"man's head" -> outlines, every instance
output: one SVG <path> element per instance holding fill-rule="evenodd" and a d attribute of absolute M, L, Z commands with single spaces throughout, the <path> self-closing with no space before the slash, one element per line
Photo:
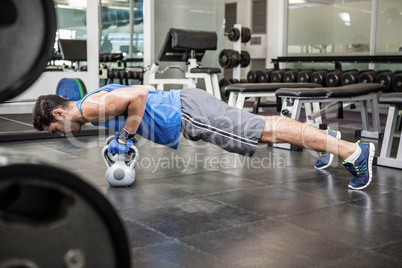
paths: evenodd
<path fill-rule="evenodd" d="M 81 127 L 77 122 L 72 121 L 73 114 L 69 113 L 72 105 L 75 105 L 74 102 L 69 101 L 62 97 L 54 94 L 50 94 L 48 95 L 43 95 L 38 98 L 32 112 L 33 122 L 34 128 L 40 131 L 44 130 L 52 133 L 56 133 L 63 136 L 68 132 L 77 133 L 80 131 Z"/>

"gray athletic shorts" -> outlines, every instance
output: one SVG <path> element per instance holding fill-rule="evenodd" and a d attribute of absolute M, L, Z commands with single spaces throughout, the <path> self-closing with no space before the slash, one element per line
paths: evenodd
<path fill-rule="evenodd" d="M 216 145 L 230 152 L 252 156 L 256 150 L 258 142 L 262 134 L 266 121 L 265 119 L 243 110 L 232 107 L 203 90 L 193 88 L 189 89 L 183 89 L 181 92 L 182 118 L 181 127 L 181 131 L 186 139 L 197 141 L 202 140 Z"/>

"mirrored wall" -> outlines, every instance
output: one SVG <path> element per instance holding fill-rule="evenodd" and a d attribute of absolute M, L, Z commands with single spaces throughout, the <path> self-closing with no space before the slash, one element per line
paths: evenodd
<path fill-rule="evenodd" d="M 399 55 L 402 44 L 402 1 L 398 0 L 289 0 L 287 50 L 288 56 L 306 54 L 352 55 Z"/>

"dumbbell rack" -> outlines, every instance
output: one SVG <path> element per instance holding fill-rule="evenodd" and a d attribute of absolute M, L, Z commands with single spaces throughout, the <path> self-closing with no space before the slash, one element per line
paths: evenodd
<path fill-rule="evenodd" d="M 241 56 L 242 33 L 242 25 L 240 24 L 236 24 L 235 23 L 234 28 L 237 28 L 240 32 L 240 37 L 237 41 L 233 42 L 233 50 L 237 51 Z M 233 75 L 232 73 L 232 78 L 240 81 L 241 77 L 241 66 L 240 64 L 238 65 L 232 69 Z"/>

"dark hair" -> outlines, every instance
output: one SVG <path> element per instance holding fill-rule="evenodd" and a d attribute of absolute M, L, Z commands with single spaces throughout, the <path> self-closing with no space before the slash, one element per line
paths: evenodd
<path fill-rule="evenodd" d="M 61 108 L 67 108 L 70 101 L 58 95 L 52 94 L 48 94 L 50 95 L 45 95 L 39 96 L 33 109 L 32 114 L 33 125 L 36 130 L 43 131 L 43 126 L 49 126 L 53 122 L 57 121 L 52 113 L 54 109 Z"/>

